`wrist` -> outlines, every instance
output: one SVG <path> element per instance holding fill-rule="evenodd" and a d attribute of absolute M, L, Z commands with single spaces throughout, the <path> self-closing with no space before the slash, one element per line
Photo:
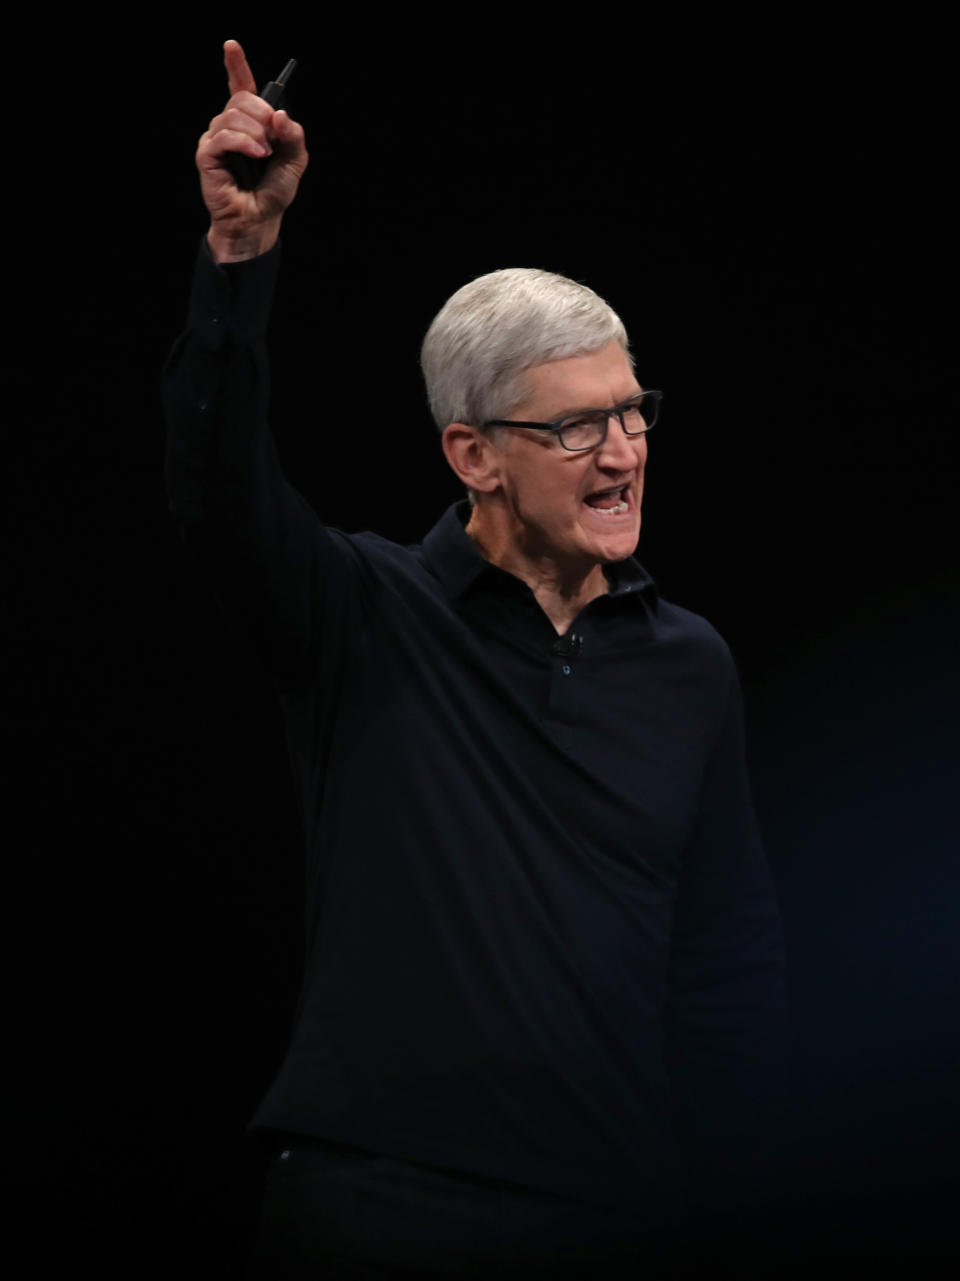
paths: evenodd
<path fill-rule="evenodd" d="M 267 223 L 248 228 L 225 227 L 213 221 L 207 234 L 207 242 L 212 256 L 217 263 L 232 263 L 246 260 L 262 255 L 274 247 L 279 237 L 280 218 Z"/>

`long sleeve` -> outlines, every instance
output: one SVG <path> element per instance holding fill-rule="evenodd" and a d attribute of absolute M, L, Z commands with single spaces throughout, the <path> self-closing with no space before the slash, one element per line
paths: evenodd
<path fill-rule="evenodd" d="M 755 821 L 745 762 L 742 705 L 739 683 L 731 662 L 727 709 L 705 773 L 698 824 L 683 866 L 668 975 L 665 1039 L 679 1131 L 688 1153 L 694 1196 L 709 1215 L 752 1213 L 759 1199 L 775 1199 L 777 1133 L 790 1099 L 791 1033 L 786 983 L 783 933 L 775 893 Z"/>
<path fill-rule="evenodd" d="M 208 568 L 214 589 L 230 615 L 251 631 L 270 670 L 284 683 L 295 683 L 314 647 L 324 610 L 342 594 L 332 589 L 347 578 L 344 553 L 282 471 L 268 426 L 269 384 L 266 333 L 280 257 L 279 246 L 258 258 L 227 266 L 215 264 L 204 241 L 197 259 L 186 328 L 175 344 L 164 371 L 163 395 L 167 426 L 166 479 L 170 511 L 179 524 L 185 541 Z"/>

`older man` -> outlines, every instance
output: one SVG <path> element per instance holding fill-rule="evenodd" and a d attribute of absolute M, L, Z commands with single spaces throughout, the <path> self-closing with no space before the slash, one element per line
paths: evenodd
<path fill-rule="evenodd" d="M 280 471 L 267 428 L 265 335 L 281 220 L 308 162 L 302 128 L 261 99 L 239 44 L 224 46 L 232 97 L 202 138 L 196 156 L 211 224 L 199 258 L 187 329 L 174 349 L 167 375 L 170 508 L 232 607 L 254 631 L 280 692 L 306 843 L 308 948 L 302 994 L 289 1052 L 252 1125 L 277 1140 L 264 1203 L 263 1275 L 419 1275 L 574 1269 L 592 1277 L 650 1256 L 668 1240 L 684 1166 L 718 1169 L 747 1142 L 742 1127 L 783 1021 L 782 940 L 774 896 L 755 828 L 744 766 L 739 688 L 728 649 L 707 622 L 663 601 L 633 554 L 638 541 L 647 441 L 661 398 L 637 381 L 622 324 L 607 304 L 584 286 L 540 270 L 495 271 L 458 290 L 435 318 L 423 346 L 423 371 L 447 459 L 469 492 L 415 547 L 327 528 Z M 238 188 L 227 153 L 271 160 L 257 189 Z"/>

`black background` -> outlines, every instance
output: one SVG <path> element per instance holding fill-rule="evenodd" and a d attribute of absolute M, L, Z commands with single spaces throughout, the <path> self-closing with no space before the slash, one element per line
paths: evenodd
<path fill-rule="evenodd" d="M 290 110 L 307 128 L 312 163 L 284 231 L 285 265 L 272 326 L 276 431 L 287 472 L 333 525 L 416 541 L 460 491 L 442 458 L 418 376 L 418 344 L 435 311 L 467 278 L 506 265 L 540 266 L 584 280 L 614 304 L 629 330 L 642 382 L 665 389 L 663 420 L 652 439 L 640 554 L 667 598 L 705 614 L 731 642 L 745 686 L 755 796 L 786 923 L 801 1053 L 801 1092 L 784 1179 L 785 1251 L 929 1260 L 947 1251 L 953 1152 L 958 1136 L 957 615 L 960 580 L 953 537 L 956 453 L 954 133 L 942 31 L 914 27 L 849 33 L 679 23 L 672 32 L 592 15 L 522 36 L 492 13 L 470 30 L 290 25 L 264 36 L 228 25 L 156 33 L 116 61 L 87 36 L 64 35 L 43 74 L 43 110 L 26 108 L 9 180 L 8 281 L 24 281 L 3 369 L 14 449 L 8 478 L 11 728 L 9 895 L 11 1190 L 19 1197 L 10 1239 L 39 1259 L 90 1257 L 124 1274 L 193 1259 L 211 1276 L 233 1276 L 257 1196 L 257 1163 L 244 1147 L 243 1126 L 280 1061 L 295 999 L 300 957 L 301 854 L 276 705 L 247 645 L 221 618 L 165 516 L 158 372 L 183 318 L 192 261 L 205 224 L 191 160 L 196 138 L 223 102 L 220 41 L 238 35 L 262 80 L 297 56 Z"/>

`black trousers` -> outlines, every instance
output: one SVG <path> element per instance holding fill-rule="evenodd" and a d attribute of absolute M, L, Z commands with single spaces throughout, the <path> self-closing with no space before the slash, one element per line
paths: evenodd
<path fill-rule="evenodd" d="M 297 1140 L 277 1153 L 268 1168 L 258 1244 L 247 1275 L 251 1281 L 280 1281 L 285 1278 L 365 1279 L 466 1277 L 527 1278 L 655 1278 L 680 1274 L 680 1244 L 669 1216 L 662 1211 L 652 1220 L 535 1192 L 514 1185 L 411 1163 L 339 1145 Z"/>

